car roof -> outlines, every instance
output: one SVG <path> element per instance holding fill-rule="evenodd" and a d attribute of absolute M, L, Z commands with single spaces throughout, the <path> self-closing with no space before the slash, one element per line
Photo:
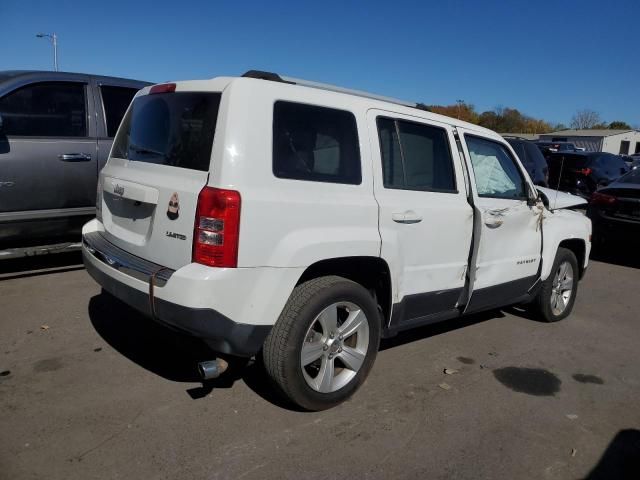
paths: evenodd
<path fill-rule="evenodd" d="M 254 71 L 250 71 L 239 77 L 216 77 L 210 81 L 226 81 L 230 84 L 249 82 L 273 83 L 275 88 L 291 88 L 296 89 L 301 88 L 315 91 L 322 90 L 326 95 L 347 96 L 360 105 L 365 104 L 368 108 L 385 110 L 392 109 L 400 113 L 441 122 L 456 127 L 464 128 L 472 132 L 504 141 L 503 137 L 496 132 L 487 128 L 451 117 L 435 113 L 429 110 L 424 104 L 404 101 L 363 91 L 349 89 L 333 85 L 289 77 L 283 77 L 267 72 L 258 72 L 258 76 L 251 75 Z"/>
<path fill-rule="evenodd" d="M 7 83 L 26 83 L 32 81 L 42 80 L 47 81 L 54 81 L 57 79 L 71 81 L 75 79 L 80 80 L 91 77 L 100 82 L 108 83 L 109 82 L 131 84 L 138 84 L 140 88 L 147 85 L 151 85 L 151 82 L 137 80 L 120 77 L 99 75 L 74 72 L 61 72 L 37 70 L 0 70 L 0 90 Z"/>
<path fill-rule="evenodd" d="M 518 142 L 534 144 L 536 143 L 528 139 L 520 137 L 514 137 L 504 136 L 503 134 L 503 138 L 508 142 Z"/>

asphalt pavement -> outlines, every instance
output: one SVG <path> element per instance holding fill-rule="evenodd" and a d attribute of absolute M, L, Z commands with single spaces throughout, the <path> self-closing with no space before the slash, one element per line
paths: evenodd
<path fill-rule="evenodd" d="M 0 264 L 0 479 L 271 479 L 379 478 L 534 479 L 614 478 L 640 478 L 640 270 L 631 266 L 593 261 L 580 287 L 573 316 L 556 324 L 541 323 L 518 309 L 491 312 L 409 332 L 384 343 L 368 380 L 350 401 L 326 412 L 298 412 L 275 395 L 258 363 L 234 363 L 227 376 L 203 385 L 198 379 L 195 364 L 212 356 L 204 345 L 193 339 L 174 334 L 103 293 L 82 268 L 77 254 L 62 254 L 53 259 L 29 259 Z"/>

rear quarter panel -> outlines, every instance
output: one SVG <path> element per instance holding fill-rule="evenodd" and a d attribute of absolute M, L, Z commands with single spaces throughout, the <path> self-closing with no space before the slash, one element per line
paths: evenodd
<path fill-rule="evenodd" d="M 209 181 L 210 186 L 239 190 L 242 198 L 238 267 L 268 266 L 273 267 L 305 267 L 324 259 L 353 256 L 380 256 L 380 238 L 378 230 L 378 207 L 373 195 L 373 184 L 368 140 L 363 105 L 348 101 L 346 95 L 252 79 L 237 79 L 225 91 L 221 104 L 213 155 L 212 171 Z M 350 185 L 276 178 L 272 170 L 272 145 L 273 105 L 278 100 L 288 101 L 346 110 L 353 113 L 357 121 L 362 170 L 362 181 L 360 185 Z"/>

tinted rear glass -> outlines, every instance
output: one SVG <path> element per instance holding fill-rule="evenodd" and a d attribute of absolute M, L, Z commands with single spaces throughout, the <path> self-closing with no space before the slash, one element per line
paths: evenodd
<path fill-rule="evenodd" d="M 592 155 L 591 157 L 595 159 L 595 164 L 600 167 L 618 170 L 627 170 L 627 165 L 623 158 L 619 156 L 611 154 L 602 154 L 598 155 Z"/>
<path fill-rule="evenodd" d="M 136 98 L 119 132 L 113 147 L 112 156 L 137 161 L 205 171 L 209 169 L 211 153 L 221 93 L 182 92 L 172 93 L 152 94 Z"/>
<path fill-rule="evenodd" d="M 107 130 L 107 136 L 111 138 L 115 136 L 118 127 L 128 107 L 136 93 L 138 89 L 123 87 L 103 85 L 100 89 L 102 97 Z"/>
<path fill-rule="evenodd" d="M 0 114 L 3 119 L 3 134 L 11 136 L 52 137 L 83 137 L 87 136 L 85 87 L 84 83 L 68 82 L 47 82 L 27 85 L 11 92 L 0 99 Z"/>
<path fill-rule="evenodd" d="M 538 166 L 542 166 L 542 167 L 546 166 L 546 161 L 544 157 L 538 148 L 533 144 L 528 142 L 523 144 L 525 146 L 527 153 L 528 161 L 534 163 Z"/>
<path fill-rule="evenodd" d="M 361 184 L 361 165 L 356 121 L 354 115 L 348 111 L 283 101 L 277 101 L 274 106 L 273 129 L 273 173 L 280 178 L 324 182 L 354 184 Z"/>
<path fill-rule="evenodd" d="M 592 162 L 590 158 L 586 155 L 574 154 L 561 153 L 559 154 L 553 154 L 549 157 L 549 161 L 554 164 L 560 167 L 560 163 L 564 158 L 565 166 L 569 166 L 573 168 L 581 168 L 591 166 Z"/>

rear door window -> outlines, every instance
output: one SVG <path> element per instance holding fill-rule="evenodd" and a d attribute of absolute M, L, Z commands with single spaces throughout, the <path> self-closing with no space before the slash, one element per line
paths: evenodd
<path fill-rule="evenodd" d="M 456 186 L 451 153 L 446 131 L 442 128 L 415 122 L 379 117 L 377 121 L 382 161 L 384 188 L 390 188 L 427 191 L 456 192 Z"/>
<path fill-rule="evenodd" d="M 112 156 L 137 161 L 204 171 L 208 172 L 221 94 L 219 93 L 180 92 L 151 94 L 136 98 L 126 117 L 114 143 Z"/>
<path fill-rule="evenodd" d="M 100 88 L 103 104 L 107 135 L 110 139 L 114 137 L 121 122 L 131 101 L 137 92 L 137 89 L 133 88 L 115 86 L 101 85 Z"/>
<path fill-rule="evenodd" d="M 87 129 L 86 84 L 71 82 L 47 82 L 27 85 L 9 93 L 0 99 L 0 114 L 3 120 L 3 133 L 8 136 L 47 137 L 87 137 Z"/>
<path fill-rule="evenodd" d="M 353 184 L 361 184 L 361 164 L 356 121 L 353 114 L 342 110 L 282 101 L 277 101 L 274 106 L 273 127 L 273 172 L 276 177 L 281 178 L 322 182 Z"/>

